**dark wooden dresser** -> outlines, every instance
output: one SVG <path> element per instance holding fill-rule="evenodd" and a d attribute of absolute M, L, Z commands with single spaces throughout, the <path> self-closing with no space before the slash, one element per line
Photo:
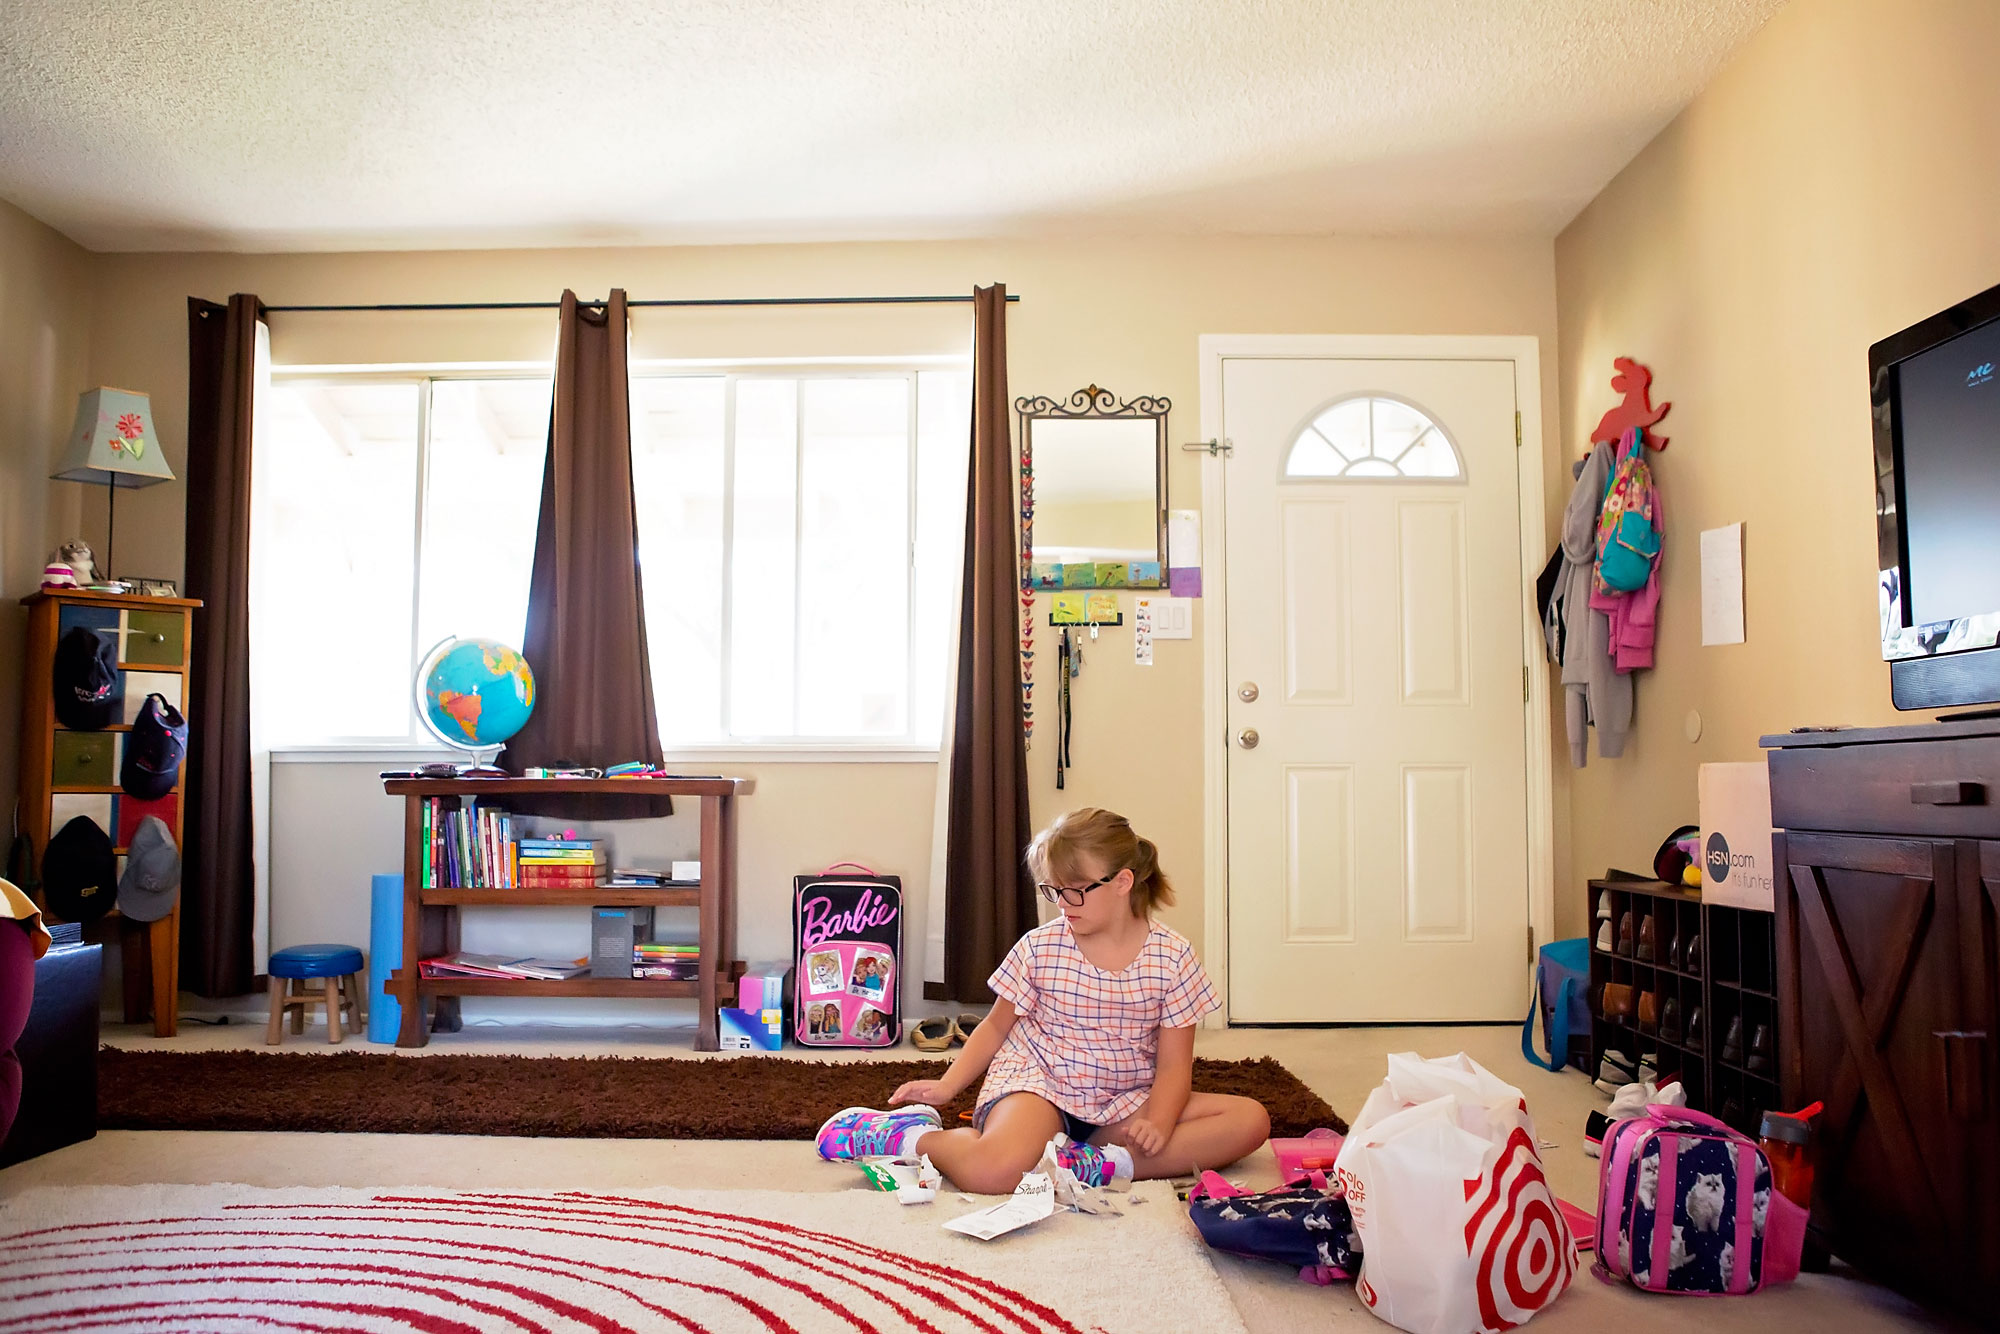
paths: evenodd
<path fill-rule="evenodd" d="M 1812 1225 L 1814 1237 L 1836 1255 L 1901 1287 L 1989 1320 L 2000 1299 L 2000 1095 L 1996 1094 L 2000 960 L 1996 953 L 1996 917 L 2000 917 L 2000 719 L 1905 727 L 1796 733 L 1762 738 L 1769 754 L 1777 877 L 1776 906 L 1781 1093 L 1787 1108 L 1824 1100 Z"/>

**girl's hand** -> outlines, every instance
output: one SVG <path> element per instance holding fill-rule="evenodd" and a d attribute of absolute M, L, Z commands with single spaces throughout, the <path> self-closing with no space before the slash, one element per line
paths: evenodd
<path fill-rule="evenodd" d="M 1129 1147 L 1149 1157 L 1156 1155 L 1165 1147 L 1168 1135 L 1141 1114 L 1135 1114 L 1120 1127 Z"/>
<path fill-rule="evenodd" d="M 908 1103 L 921 1103 L 937 1107 L 941 1107 L 951 1102 L 958 1093 L 942 1080 L 918 1080 L 905 1083 L 895 1091 L 890 1100 L 892 1106 Z"/>

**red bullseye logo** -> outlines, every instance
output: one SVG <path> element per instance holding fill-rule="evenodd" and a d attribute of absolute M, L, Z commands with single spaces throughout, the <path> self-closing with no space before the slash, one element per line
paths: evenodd
<path fill-rule="evenodd" d="M 1527 1128 L 1516 1127 L 1485 1181 L 1468 1183 L 1468 1197 L 1477 1196 L 1465 1231 L 1468 1253 L 1477 1263 L 1477 1291 L 1485 1330 L 1513 1329 L 1564 1292 L 1577 1268 L 1574 1241 L 1548 1186 Z"/>

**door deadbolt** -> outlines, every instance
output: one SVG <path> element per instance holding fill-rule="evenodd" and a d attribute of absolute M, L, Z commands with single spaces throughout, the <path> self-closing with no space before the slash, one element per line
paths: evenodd
<path fill-rule="evenodd" d="M 1260 740 L 1258 732 L 1254 729 L 1245 729 L 1238 734 L 1237 741 L 1240 747 L 1247 750 L 1256 748 Z"/>
<path fill-rule="evenodd" d="M 1246 682 L 1239 686 L 1237 693 L 1240 700 L 1246 703 L 1255 702 L 1259 697 L 1259 687 L 1253 682 Z"/>

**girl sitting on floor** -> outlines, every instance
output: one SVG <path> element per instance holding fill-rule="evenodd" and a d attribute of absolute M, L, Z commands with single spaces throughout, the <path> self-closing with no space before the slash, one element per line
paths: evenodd
<path fill-rule="evenodd" d="M 1058 1160 L 1087 1185 L 1191 1174 L 1239 1160 L 1266 1142 L 1270 1124 L 1264 1107 L 1245 1097 L 1190 1091 L 1195 1023 L 1220 1003 L 1188 941 L 1150 918 L 1153 907 L 1174 902 L 1154 844 L 1137 836 L 1123 816 L 1085 808 L 1058 818 L 1029 848 L 1029 863 L 1044 899 L 1061 906 L 1061 916 L 1023 935 L 988 982 L 998 1000 L 942 1079 L 907 1082 L 893 1093 L 890 1112 L 854 1107 L 830 1117 L 817 1134 L 817 1151 L 828 1160 L 923 1153 L 961 1189 L 984 1194 L 1009 1194 L 1055 1140 Z M 938 1111 L 985 1073 L 972 1127 L 945 1130 Z"/>

